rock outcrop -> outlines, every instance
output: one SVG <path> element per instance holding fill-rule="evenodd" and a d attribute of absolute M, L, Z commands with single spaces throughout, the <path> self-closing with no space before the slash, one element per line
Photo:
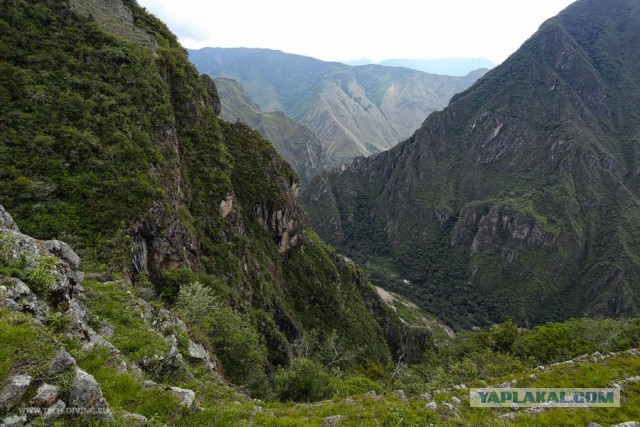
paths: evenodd
<path fill-rule="evenodd" d="M 36 294 L 28 284 L 16 278 L 0 276 L 2 306 L 12 311 L 24 313 L 32 317 L 38 327 L 44 328 L 54 313 L 69 320 L 63 332 L 81 344 L 81 351 L 90 351 L 97 347 L 106 348 L 111 358 L 110 362 L 121 367 L 119 372 L 127 372 L 137 379 L 143 374 L 135 362 L 140 362 L 151 376 L 168 379 L 188 377 L 186 361 L 176 347 L 175 336 L 169 335 L 175 342 L 165 357 L 161 355 L 148 361 L 128 361 L 108 340 L 114 337 L 114 330 L 102 326 L 99 333 L 92 327 L 92 314 L 85 304 L 86 297 L 82 282 L 85 276 L 80 269 L 81 260 L 67 244 L 57 240 L 41 241 L 21 233 L 9 215 L 0 204 L 0 265 L 18 266 L 27 272 L 28 283 L 39 286 Z M 6 415 L 2 425 L 26 423 L 37 419 L 47 425 L 62 417 L 69 417 L 83 423 L 96 421 L 109 422 L 114 420 L 112 412 L 95 377 L 76 365 L 76 361 L 62 345 L 58 344 L 59 348 L 44 366 L 45 378 L 54 379 L 69 378 L 69 390 L 61 393 L 61 385 L 51 384 L 27 375 L 16 375 L 9 378 L 0 390 L 0 415 Z M 206 366 L 219 380 L 223 380 L 217 372 L 216 359 L 202 346 L 189 339 L 189 355 Z M 188 337 L 188 330 L 182 321 L 166 310 L 160 310 L 157 323 L 159 331 L 167 333 L 175 327 Z M 152 333 L 153 310 L 148 302 L 132 296 L 149 322 L 149 332 Z M 196 397 L 192 391 L 179 389 L 174 393 L 191 407 Z M 37 407 L 24 415 L 17 412 L 30 402 Z M 120 286 L 119 282 L 112 282 L 111 286 Z M 37 275 L 29 275 L 36 270 Z"/>
<path fill-rule="evenodd" d="M 79 13 L 87 17 L 92 16 L 106 32 L 116 35 L 124 39 L 144 46 L 154 51 L 157 47 L 156 40 L 143 30 L 135 25 L 133 16 L 131 10 L 125 6 L 121 0 L 71 0 L 69 3 L 71 7 L 71 11 L 75 13 Z"/>

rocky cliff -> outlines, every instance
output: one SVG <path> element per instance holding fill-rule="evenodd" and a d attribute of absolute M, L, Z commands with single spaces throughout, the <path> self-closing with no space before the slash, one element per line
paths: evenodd
<path fill-rule="evenodd" d="M 464 304 L 477 322 L 512 318 L 526 324 L 583 315 L 635 316 L 640 306 L 636 258 L 639 250 L 638 186 L 636 176 L 638 122 L 637 57 L 640 10 L 634 2 L 624 0 L 596 1 L 582 0 L 548 21 L 512 56 L 463 93 L 455 96 L 444 111 L 430 115 L 422 127 L 408 140 L 388 152 L 355 162 L 352 166 L 317 180 L 304 195 L 313 223 L 321 236 L 361 261 L 382 262 L 375 256 L 393 260 L 394 269 L 414 283 L 404 291 L 421 299 L 431 310 L 439 311 L 434 301 L 457 300 Z M 470 326 L 468 314 L 462 313 L 449 321 Z"/>

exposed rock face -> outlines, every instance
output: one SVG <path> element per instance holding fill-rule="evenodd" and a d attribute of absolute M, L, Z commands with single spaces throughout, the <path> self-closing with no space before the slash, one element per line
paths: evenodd
<path fill-rule="evenodd" d="M 211 77 L 206 74 L 201 74 L 200 79 L 204 84 L 206 89 L 210 96 L 212 100 L 212 106 L 215 113 L 219 118 L 222 117 L 222 105 L 217 86 Z"/>
<path fill-rule="evenodd" d="M 6 229 L 11 230 L 19 233 L 19 229 L 8 212 L 6 212 L 4 208 L 1 204 L 0 207 L 0 229 Z"/>
<path fill-rule="evenodd" d="M 134 42 L 147 47 L 155 51 L 156 47 L 156 42 L 151 36 L 141 29 L 135 26 L 132 12 L 125 6 L 121 0 L 71 0 L 69 3 L 73 11 L 87 16 L 92 15 L 105 31 L 116 35 L 129 41 Z"/>
<path fill-rule="evenodd" d="M 107 403 L 102 394 L 101 388 L 93 376 L 87 373 L 80 368 L 76 368 L 76 375 L 69 394 L 68 403 L 68 407 L 82 408 L 87 409 L 84 419 L 94 419 L 106 422 L 112 422 L 113 418 L 108 408 Z"/>
<path fill-rule="evenodd" d="M 26 394 L 32 382 L 32 377 L 27 375 L 19 375 L 10 379 L 9 383 L 5 385 L 0 394 L 0 412 L 7 412 L 14 408 L 23 398 Z"/>
<path fill-rule="evenodd" d="M 87 348 L 100 344 L 115 351 L 114 347 L 98 334 L 89 326 L 88 313 L 81 300 L 84 296 L 81 284 L 85 275 L 79 270 L 80 259 L 66 243 L 57 240 L 47 241 L 40 241 L 19 232 L 4 209 L 0 206 L 0 210 L 3 214 L 0 224 L 0 234 L 4 240 L 3 249 L 6 263 L 21 260 L 28 270 L 43 268 L 44 259 L 51 258 L 55 262 L 48 263 L 44 273 L 50 278 L 37 296 L 24 282 L 14 278 L 3 278 L 6 301 L 11 301 L 13 309 L 32 314 L 39 322 L 44 322 L 47 315 L 52 311 L 51 306 L 65 310 L 70 320 L 69 333 Z M 75 378 L 66 402 L 58 400 L 59 388 L 49 384 L 41 384 L 33 397 L 34 404 L 43 407 L 51 407 L 51 411 L 42 418 L 45 424 L 53 422 L 61 414 L 55 412 L 67 406 L 76 408 L 86 420 L 94 419 L 104 421 L 112 421 L 107 403 L 103 396 L 99 385 L 91 375 L 76 367 L 75 361 L 66 350 L 60 349 L 49 365 L 49 376 L 57 376 L 75 367 Z M 3 390 L 0 396 L 0 411 L 12 410 L 28 392 L 32 383 L 31 376 L 15 376 Z"/>
<path fill-rule="evenodd" d="M 283 253 L 290 249 L 298 247 L 304 242 L 305 236 L 303 226 L 299 219 L 299 210 L 295 208 L 291 209 L 283 209 L 275 210 L 269 206 L 259 205 L 254 208 L 253 216 L 272 236 L 276 242 L 280 252 Z"/>

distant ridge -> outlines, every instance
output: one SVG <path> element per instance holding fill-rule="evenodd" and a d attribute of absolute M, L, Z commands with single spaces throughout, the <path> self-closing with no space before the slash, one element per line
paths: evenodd
<path fill-rule="evenodd" d="M 387 59 L 375 62 L 365 58 L 355 60 L 343 61 L 344 64 L 354 66 L 373 64 L 388 66 L 401 67 L 422 71 L 428 73 L 455 76 L 465 76 L 474 70 L 483 69 L 492 69 L 497 65 L 486 58 L 453 58 L 421 59 Z"/>

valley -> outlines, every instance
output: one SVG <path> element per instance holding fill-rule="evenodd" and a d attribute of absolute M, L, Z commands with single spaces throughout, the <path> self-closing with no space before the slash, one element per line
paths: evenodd
<path fill-rule="evenodd" d="M 548 21 L 502 64 L 461 77 L 434 75 L 404 68 L 373 65 L 353 66 L 265 49 L 241 48 L 187 50 L 167 25 L 134 0 L 4 1 L 0 26 L 0 425 L 231 426 L 633 426 L 640 422 L 640 30 L 640 7 L 635 0 L 579 0 Z M 470 402 L 477 388 L 539 389 L 560 388 L 616 389 L 620 407 L 551 407 L 546 404 L 480 408 Z"/>

